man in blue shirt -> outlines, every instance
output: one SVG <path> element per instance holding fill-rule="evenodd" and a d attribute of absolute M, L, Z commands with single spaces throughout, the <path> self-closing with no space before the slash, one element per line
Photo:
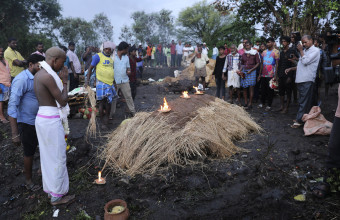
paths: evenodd
<path fill-rule="evenodd" d="M 35 127 L 35 120 L 39 106 L 34 91 L 34 75 L 40 70 L 39 63 L 45 59 L 43 56 L 37 54 L 33 54 L 28 58 L 29 67 L 17 75 L 12 82 L 11 93 L 8 108 L 9 121 L 10 121 L 12 133 L 12 140 L 14 144 L 18 146 L 22 143 L 24 151 L 24 169 L 26 181 L 26 189 L 34 191 L 40 189 L 40 186 L 32 184 L 32 170 L 33 158 L 38 142 Z"/>
<path fill-rule="evenodd" d="M 118 45 L 118 49 L 117 54 L 115 57 L 114 64 L 114 78 L 117 86 L 117 90 L 121 90 L 122 93 L 126 101 L 126 103 L 131 115 L 134 116 L 135 112 L 135 108 L 131 92 L 131 90 L 129 82 L 129 76 L 131 75 L 130 64 L 129 59 L 127 55 L 129 47 L 127 43 L 123 41 Z M 115 112 L 115 104 L 112 105 L 114 105 L 110 115 Z"/>

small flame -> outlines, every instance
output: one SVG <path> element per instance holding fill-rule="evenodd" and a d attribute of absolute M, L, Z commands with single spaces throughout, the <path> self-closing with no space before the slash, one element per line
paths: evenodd
<path fill-rule="evenodd" d="M 98 178 L 99 176 L 98 180 L 101 181 L 101 171 L 98 172 Z"/>
<path fill-rule="evenodd" d="M 202 92 L 197 89 L 199 88 L 194 86 L 192 87 L 196 90 L 196 94 L 200 94 Z"/>
<path fill-rule="evenodd" d="M 168 110 L 169 108 L 168 104 L 164 96 L 164 106 L 161 105 L 161 110 Z"/>
<path fill-rule="evenodd" d="M 185 91 L 182 93 L 184 98 L 189 98 L 188 91 Z"/>

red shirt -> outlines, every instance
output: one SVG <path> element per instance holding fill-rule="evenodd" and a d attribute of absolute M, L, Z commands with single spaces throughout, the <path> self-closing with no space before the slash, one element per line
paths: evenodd
<path fill-rule="evenodd" d="M 249 55 L 248 57 L 246 53 L 244 53 L 243 55 L 242 53 L 241 60 L 241 65 L 245 67 L 244 68 L 245 70 L 249 70 L 253 68 L 257 63 L 260 63 L 260 60 L 258 52 L 256 55 Z"/>
<path fill-rule="evenodd" d="M 136 63 L 142 61 L 142 58 L 135 58 L 134 60 L 129 56 L 130 67 L 131 73 L 129 77 L 129 81 L 132 82 L 136 82 L 137 79 L 136 74 Z"/>
<path fill-rule="evenodd" d="M 231 50 L 228 48 L 226 48 L 224 52 L 224 55 L 227 55 L 231 53 Z"/>
<path fill-rule="evenodd" d="M 171 54 L 176 54 L 176 44 L 171 44 Z"/>

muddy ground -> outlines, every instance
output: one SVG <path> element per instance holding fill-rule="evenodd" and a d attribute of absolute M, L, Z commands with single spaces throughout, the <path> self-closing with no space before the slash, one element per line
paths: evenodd
<path fill-rule="evenodd" d="M 315 199 L 310 193 L 310 187 L 314 185 L 315 180 L 321 176 L 327 154 L 327 146 L 329 137 L 321 136 L 303 137 L 303 129 L 293 129 L 289 126 L 294 118 L 298 105 L 293 104 L 288 114 L 284 115 L 274 112 L 268 112 L 255 108 L 249 112 L 265 131 L 263 135 L 251 135 L 250 141 L 236 144 L 250 151 L 225 160 L 207 159 L 193 166 L 170 167 L 156 176 L 143 175 L 133 178 L 121 177 L 104 170 L 108 184 L 100 186 L 92 184 L 103 163 L 96 157 L 98 147 L 104 145 L 106 131 L 102 131 L 99 137 L 86 142 L 84 135 L 88 120 L 80 119 L 70 119 L 70 142 L 77 150 L 68 154 L 68 169 L 70 177 L 70 193 L 77 196 L 73 203 L 56 207 L 49 205 L 47 195 L 41 190 L 37 192 L 29 192 L 24 188 L 22 149 L 11 145 L 10 125 L 0 125 L 0 219 L 52 219 L 53 210 L 57 208 L 60 210 L 58 219 L 103 219 L 105 203 L 113 199 L 122 199 L 127 201 L 131 219 L 289 219 L 340 219 L 340 196 L 334 194 L 323 200 Z M 153 84 L 139 86 L 135 104 L 138 111 L 152 111 L 158 108 L 164 96 L 169 100 L 177 98 L 179 94 L 164 94 Z M 325 100 L 323 90 L 321 94 L 323 99 L 322 110 L 328 120 L 333 121 L 337 100 L 337 85 L 331 89 L 329 97 Z M 165 69 L 148 69 L 143 77 L 157 79 L 173 74 L 173 70 Z M 125 117 L 123 107 L 120 107 L 110 127 L 111 130 L 115 129 Z M 35 154 L 34 181 L 41 184 L 41 177 L 37 173 L 39 166 L 39 153 Z M 295 195 L 306 193 L 306 202 L 293 201 Z M 278 107 L 278 97 L 276 96 L 273 107 Z M 210 88 L 207 93 L 214 94 L 216 88 Z"/>

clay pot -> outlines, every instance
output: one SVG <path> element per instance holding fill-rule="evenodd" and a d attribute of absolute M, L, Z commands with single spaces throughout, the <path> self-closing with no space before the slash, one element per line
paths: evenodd
<path fill-rule="evenodd" d="M 104 220 L 127 220 L 129 216 L 129 211 L 127 207 L 127 203 L 125 201 L 118 199 L 114 200 L 112 200 L 106 204 L 104 208 L 105 212 L 104 216 Z M 124 211 L 118 214 L 110 214 L 109 211 L 115 206 L 122 206 L 125 208 Z"/>

